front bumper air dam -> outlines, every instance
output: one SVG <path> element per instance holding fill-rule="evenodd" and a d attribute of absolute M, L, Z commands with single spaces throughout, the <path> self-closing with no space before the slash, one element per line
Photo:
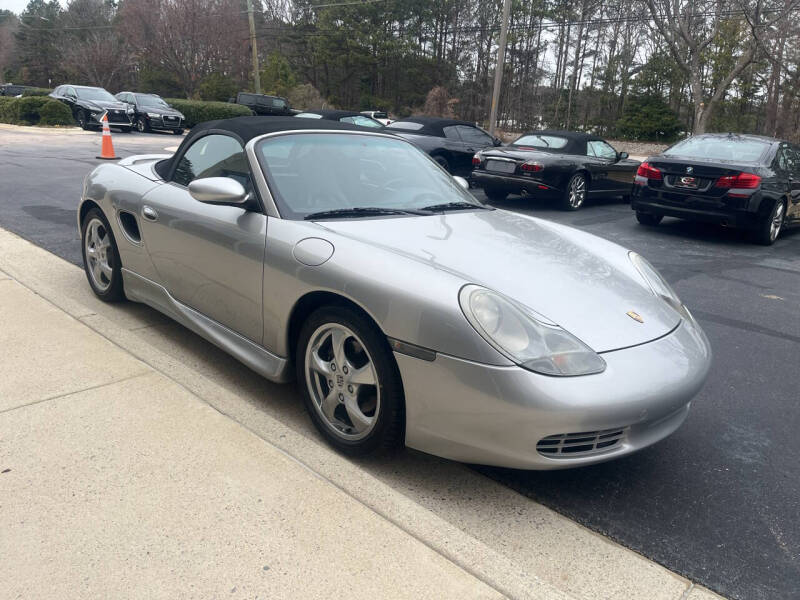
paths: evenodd
<path fill-rule="evenodd" d="M 696 323 L 684 320 L 675 330 L 662 338 L 634 347 L 603 353 L 608 368 L 601 374 L 573 377 L 552 377 L 536 374 L 518 367 L 489 366 L 439 354 L 430 362 L 399 353 L 394 353 L 402 375 L 406 398 L 406 445 L 417 450 L 463 462 L 523 469 L 560 469 L 594 464 L 623 456 L 644 448 L 670 435 L 682 424 L 688 414 L 690 402 L 705 382 L 711 363 L 711 351 L 707 338 Z M 537 452 L 537 441 L 556 434 L 606 430 L 629 426 L 625 439 L 608 451 L 587 456 L 549 457 Z"/>

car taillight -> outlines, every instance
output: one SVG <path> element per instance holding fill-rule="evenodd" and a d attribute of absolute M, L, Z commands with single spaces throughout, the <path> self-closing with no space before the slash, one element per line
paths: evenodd
<path fill-rule="evenodd" d="M 654 167 L 646 162 L 644 162 L 638 167 L 636 175 L 652 180 L 662 180 L 662 174 L 659 169 Z"/>
<path fill-rule="evenodd" d="M 476 155 L 473 156 L 472 160 L 472 164 L 476 166 L 481 164 L 481 160 L 480 156 L 476 154 Z"/>
<path fill-rule="evenodd" d="M 544 167 L 541 163 L 535 162 L 526 162 L 521 165 L 521 170 L 527 172 L 538 172 L 542 171 Z"/>
<path fill-rule="evenodd" d="M 739 173 L 738 175 L 732 176 L 724 176 L 719 178 L 714 187 L 729 189 L 733 188 L 738 189 L 755 189 L 761 184 L 761 177 L 757 175 L 749 173 Z"/>

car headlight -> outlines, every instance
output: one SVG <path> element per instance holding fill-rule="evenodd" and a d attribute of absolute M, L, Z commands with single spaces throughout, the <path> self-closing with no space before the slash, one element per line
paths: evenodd
<path fill-rule="evenodd" d="M 463 287 L 459 295 L 460 306 L 470 323 L 485 340 L 502 354 L 521 367 L 542 374 L 556 376 L 572 376 L 593 374 L 605 371 L 606 363 L 600 356 L 573 335 L 541 316 L 537 315 L 500 294 L 480 286 L 471 284 Z"/>
<path fill-rule="evenodd" d="M 128 114 L 132 114 L 135 112 L 133 107 L 129 105 L 126 107 L 126 111 Z"/>
<path fill-rule="evenodd" d="M 147 115 L 150 118 L 159 118 L 161 115 L 157 113 L 154 113 L 148 112 Z"/>
<path fill-rule="evenodd" d="M 649 262 L 636 252 L 630 251 L 629 257 L 633 265 L 642 277 L 653 294 L 660 298 L 688 320 L 694 320 L 687 307 L 684 305 L 675 292 L 667 282 Z"/>

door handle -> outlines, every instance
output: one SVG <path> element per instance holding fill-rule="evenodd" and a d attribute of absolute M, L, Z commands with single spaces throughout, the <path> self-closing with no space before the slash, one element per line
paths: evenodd
<path fill-rule="evenodd" d="M 145 204 L 142 208 L 142 216 L 146 219 L 150 221 L 157 221 L 158 215 L 156 211 L 151 207 Z"/>

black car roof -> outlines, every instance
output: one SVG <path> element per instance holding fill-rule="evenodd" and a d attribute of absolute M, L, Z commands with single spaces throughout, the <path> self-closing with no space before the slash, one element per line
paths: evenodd
<path fill-rule="evenodd" d="M 244 116 L 204 122 L 197 125 L 187 134 L 178 149 L 172 157 L 160 162 L 157 168 L 160 175 L 165 176 L 171 172 L 173 161 L 183 154 L 187 147 L 200 137 L 211 134 L 222 134 L 231 135 L 239 139 L 244 145 L 252 139 L 265 134 L 285 131 L 324 130 L 365 132 L 365 128 L 350 124 L 337 121 L 298 118 L 291 116 Z"/>
<path fill-rule="evenodd" d="M 554 148 L 550 149 L 537 147 L 537 150 L 553 152 L 561 154 L 574 154 L 585 155 L 588 141 L 605 141 L 600 137 L 589 133 L 561 130 L 535 130 L 524 133 L 511 143 L 512 147 L 519 138 L 532 135 L 560 137 L 567 140 L 567 144 L 560 148 Z"/>
<path fill-rule="evenodd" d="M 463 125 L 471 127 L 475 127 L 474 123 L 455 119 L 425 116 L 414 116 L 394 121 L 389 129 L 393 130 L 395 129 L 415 133 L 439 136 L 440 137 L 444 136 L 443 128 L 455 125 Z M 423 127 L 419 129 L 405 129 L 401 126 L 405 122 L 420 123 Z"/>

